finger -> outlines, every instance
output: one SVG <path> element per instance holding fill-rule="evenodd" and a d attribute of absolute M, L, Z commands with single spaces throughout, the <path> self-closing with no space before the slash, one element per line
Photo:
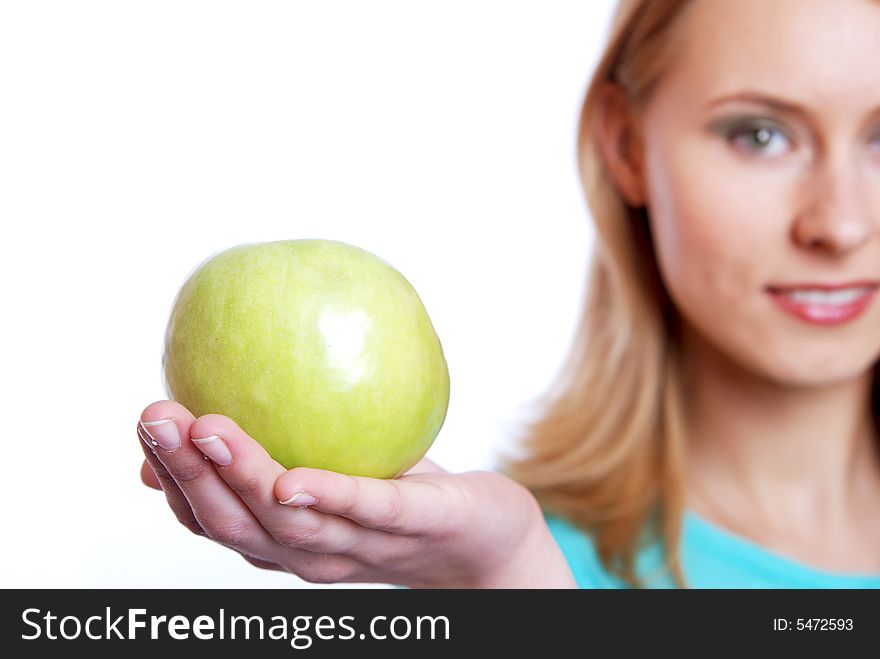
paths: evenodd
<path fill-rule="evenodd" d="M 164 445 L 178 447 L 167 450 L 145 438 L 145 454 L 165 490 L 165 479 L 170 482 L 165 494 L 175 488 L 189 504 L 193 518 L 212 539 L 237 551 L 254 565 L 271 569 L 272 564 L 313 583 L 330 583 L 361 580 L 362 567 L 354 560 L 346 556 L 316 553 L 295 547 L 286 547 L 275 541 L 251 514 L 243 502 L 222 480 L 217 471 L 192 442 L 189 435 L 195 420 L 187 409 L 171 401 L 160 401 L 145 409 L 141 416 L 148 429 L 162 428 Z M 168 429 L 177 431 L 182 439 L 179 443 L 172 441 L 176 437 Z M 173 427 L 158 421 L 173 421 Z M 148 436 L 141 424 L 140 431 Z"/>
<path fill-rule="evenodd" d="M 261 569 L 280 571 L 285 571 L 283 567 L 273 562 L 263 560 L 257 557 L 253 557 L 246 554 L 241 554 L 242 557 L 250 564 Z"/>
<path fill-rule="evenodd" d="M 226 464 L 216 470 L 229 488 L 242 500 L 264 529 L 283 546 L 323 553 L 347 553 L 365 541 L 364 528 L 345 518 L 280 504 L 274 493 L 275 482 L 287 470 L 268 454 L 264 447 L 251 437 L 230 418 L 216 414 L 207 414 L 196 420 L 190 428 L 191 437 L 196 446 L 208 456 Z M 308 501 L 300 501 L 300 506 L 308 505 Z"/>
<path fill-rule="evenodd" d="M 312 583 L 333 583 L 343 581 L 363 581 L 361 565 L 356 561 L 346 556 L 331 556 L 295 547 L 293 539 L 289 548 L 274 544 L 269 552 L 261 557 L 239 550 L 240 554 L 250 563 L 256 567 L 290 572 Z M 154 471 L 173 510 L 181 523 L 195 533 L 211 537 L 221 543 L 236 549 L 240 543 L 231 539 L 241 535 L 231 528 L 219 531 L 211 526 L 211 534 L 204 530 L 186 498 L 174 479 L 159 460 L 151 441 L 138 424 L 138 434 L 142 437 L 144 452 L 150 468 Z M 305 545 L 312 538 L 319 538 L 322 534 L 314 529 L 314 521 L 306 520 L 306 524 L 292 529 L 291 533 Z"/>
<path fill-rule="evenodd" d="M 205 536 L 206 533 L 194 515 L 188 501 L 178 487 L 176 483 L 158 459 L 149 437 L 142 429 L 139 421 L 137 427 L 137 433 L 142 442 L 142 446 L 148 467 L 154 475 L 166 497 L 166 501 L 180 523 L 186 528 L 196 535 Z"/>
<path fill-rule="evenodd" d="M 161 491 L 162 489 L 161 485 L 155 473 L 146 460 L 145 459 L 141 466 L 140 474 L 142 482 L 147 486 Z"/>
<path fill-rule="evenodd" d="M 141 428 L 155 440 L 155 456 L 173 480 L 188 502 L 193 515 L 208 537 L 239 552 L 274 560 L 280 548 L 237 495 L 224 483 L 213 466 L 190 440 L 190 430 L 195 418 L 188 410 L 174 401 L 159 401 L 145 408 L 141 416 Z"/>
<path fill-rule="evenodd" d="M 449 515 L 461 508 L 463 495 L 448 479 L 446 487 L 442 483 L 443 474 L 420 473 L 387 480 L 345 475 L 329 471 L 299 467 L 284 473 L 275 483 L 275 494 L 279 501 L 289 505 L 300 505 L 306 500 L 319 511 L 345 517 L 363 527 L 407 535 L 417 535 L 436 532 L 458 522 Z"/>

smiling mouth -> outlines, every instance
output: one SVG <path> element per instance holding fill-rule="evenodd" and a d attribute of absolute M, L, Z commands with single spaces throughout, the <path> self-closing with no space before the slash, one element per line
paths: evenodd
<path fill-rule="evenodd" d="M 768 286 L 766 290 L 779 307 L 785 312 L 811 324 L 824 325 L 839 325 L 853 320 L 861 315 L 872 302 L 878 289 L 877 282 L 853 282 L 848 284 L 837 285 L 819 284 L 802 284 L 783 286 Z"/>

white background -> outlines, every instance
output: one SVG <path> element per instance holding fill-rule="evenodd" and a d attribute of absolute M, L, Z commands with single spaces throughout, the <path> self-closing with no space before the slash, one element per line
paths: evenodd
<path fill-rule="evenodd" d="M 560 367 L 575 328 L 592 232 L 576 174 L 575 145 L 578 106 L 610 21 L 611 1 L 284 2 L 44 2 L 29 0 L 0 4 L 0 217 L 2 236 L 2 528 L 0 587 L 286 587 L 308 585 L 289 575 L 256 570 L 230 551 L 190 534 L 176 522 L 162 495 L 141 485 L 137 474 L 143 456 L 133 428 L 143 407 L 166 396 L 159 376 L 163 333 L 174 295 L 191 269 L 210 254 L 242 242 L 317 237 L 341 240 L 368 249 L 394 264 L 417 289 L 442 340 L 453 387 L 447 420 L 428 456 L 450 470 L 492 468 L 494 449 L 509 442 L 523 405 L 543 390 Z"/>

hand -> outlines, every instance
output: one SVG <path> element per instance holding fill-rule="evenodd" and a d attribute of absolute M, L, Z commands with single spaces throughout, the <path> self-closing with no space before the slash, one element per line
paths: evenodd
<path fill-rule="evenodd" d="M 197 419 L 184 407 L 174 401 L 158 401 L 144 409 L 137 429 L 147 459 L 140 473 L 145 484 L 163 490 L 170 506 L 183 526 L 234 550 L 257 567 L 291 572 L 310 582 L 381 582 L 417 587 L 574 587 L 574 580 L 563 556 L 547 528 L 537 502 L 524 487 L 494 472 L 448 473 L 424 459 L 400 478 L 386 480 L 349 476 L 330 471 L 300 467 L 287 471 L 228 417 L 210 413 Z M 154 445 L 146 431 L 160 443 Z"/>

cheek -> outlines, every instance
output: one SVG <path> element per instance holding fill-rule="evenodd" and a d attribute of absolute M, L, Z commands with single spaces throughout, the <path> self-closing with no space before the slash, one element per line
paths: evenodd
<path fill-rule="evenodd" d="M 776 312 L 764 287 L 785 277 L 784 255 L 788 245 L 789 185 L 764 171 L 755 173 L 706 147 L 687 148 L 683 141 L 664 158 L 654 161 L 649 178 L 649 210 L 658 266 L 669 294 L 685 321 L 724 353 L 755 372 L 780 369 L 780 375 L 790 370 L 785 364 L 767 364 L 768 355 L 785 353 L 785 338 L 772 321 Z"/>
<path fill-rule="evenodd" d="M 819 331 L 781 313 L 764 290 L 769 283 L 790 280 L 805 271 L 792 239 L 792 219 L 796 214 L 799 192 L 793 174 L 734 162 L 706 148 L 687 150 L 682 144 L 664 154 L 658 152 L 648 161 L 649 216 L 656 255 L 665 286 L 685 321 L 722 351 L 750 369 L 781 380 L 809 382 L 813 379 L 851 373 L 863 368 L 867 357 L 876 362 L 880 340 L 870 328 L 880 326 L 880 303 L 868 323 L 850 328 L 845 342 L 853 348 L 846 358 L 841 355 L 841 333 Z"/>
<path fill-rule="evenodd" d="M 728 173 L 704 166 L 679 165 L 671 158 L 651 179 L 651 224 L 659 266 L 673 300 L 692 313 L 716 317 L 728 315 L 724 310 L 761 300 L 763 287 L 773 280 L 773 265 L 779 258 L 772 253 L 779 250 L 785 232 L 773 226 L 784 213 L 778 206 L 779 188 L 771 194 L 759 186 L 748 186 Z M 703 159 L 685 154 L 680 160 L 685 163 L 703 163 Z"/>

